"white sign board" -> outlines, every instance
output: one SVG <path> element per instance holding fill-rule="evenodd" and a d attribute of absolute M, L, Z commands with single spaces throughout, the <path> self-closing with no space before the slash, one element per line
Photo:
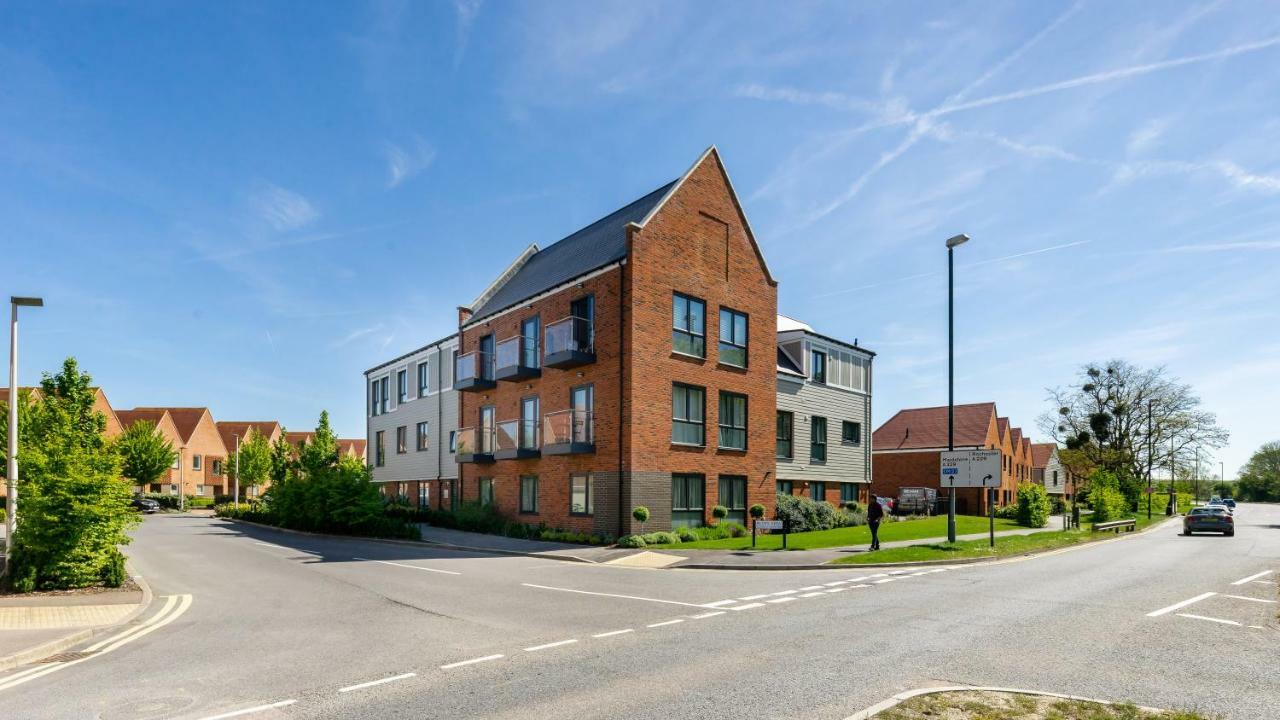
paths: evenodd
<path fill-rule="evenodd" d="M 763 530 L 783 530 L 783 520 L 756 520 L 754 524 L 756 529 Z"/>
<path fill-rule="evenodd" d="M 940 453 L 940 486 L 944 488 L 959 487 L 999 487 L 1001 483 L 1001 454 L 999 450 L 966 450 L 962 451 L 944 451 Z"/>

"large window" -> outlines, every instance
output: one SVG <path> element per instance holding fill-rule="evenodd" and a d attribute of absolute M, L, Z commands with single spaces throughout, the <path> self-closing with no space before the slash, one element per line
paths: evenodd
<path fill-rule="evenodd" d="M 214 459 L 211 464 L 212 468 L 212 474 L 215 476 L 219 476 L 223 475 L 223 468 L 222 461 L 218 459 Z"/>
<path fill-rule="evenodd" d="M 789 459 L 793 457 L 794 417 L 793 413 L 788 411 L 778 411 L 776 422 L 776 457 Z"/>
<path fill-rule="evenodd" d="M 380 385 L 379 380 L 374 379 L 370 384 L 370 416 L 376 416 L 380 414 Z"/>
<path fill-rule="evenodd" d="M 192 470 L 198 471 L 202 469 L 202 456 L 197 454 L 192 456 Z"/>
<path fill-rule="evenodd" d="M 429 423 L 425 421 L 417 423 L 416 429 L 416 449 L 419 451 L 427 450 L 429 445 Z"/>
<path fill-rule="evenodd" d="M 540 366 L 540 319 L 537 315 L 533 317 L 523 320 L 521 324 L 522 347 L 522 356 L 519 364 L 524 367 L 535 368 Z"/>
<path fill-rule="evenodd" d="M 430 389 L 429 376 L 429 366 L 428 362 L 424 361 L 417 364 L 417 375 L 418 397 L 426 397 L 429 393 Z"/>
<path fill-rule="evenodd" d="M 826 483 L 819 481 L 817 482 L 811 482 L 809 487 L 811 499 L 817 502 L 823 502 L 826 498 Z"/>
<path fill-rule="evenodd" d="M 520 493 L 519 512 L 533 514 L 538 512 L 538 477 L 535 475 L 524 475 L 520 477 Z"/>
<path fill-rule="evenodd" d="M 720 476 L 719 487 L 718 504 L 723 506 L 729 511 L 726 520 L 744 525 L 746 524 L 746 478 L 739 476 Z"/>
<path fill-rule="evenodd" d="M 777 494 L 784 495 L 792 495 L 794 490 L 794 483 L 790 480 L 781 480 L 776 482 L 777 488 Z"/>
<path fill-rule="evenodd" d="M 740 367 L 747 367 L 748 323 L 747 315 L 727 308 L 721 308 L 719 319 L 719 362 Z"/>
<path fill-rule="evenodd" d="M 379 414 L 386 414 L 389 410 L 389 377 L 382 377 L 379 382 L 380 388 L 380 403 Z"/>
<path fill-rule="evenodd" d="M 747 396 L 738 394 L 721 391 L 719 398 L 719 447 L 727 449 L 745 450 L 747 446 Z"/>
<path fill-rule="evenodd" d="M 673 296 L 673 348 L 675 352 L 698 357 L 705 357 L 705 302 L 676 292 Z"/>
<path fill-rule="evenodd" d="M 418 483 L 418 508 L 428 508 L 430 504 L 429 484 L 423 480 Z"/>
<path fill-rule="evenodd" d="M 492 477 L 482 477 L 478 479 L 479 500 L 482 505 L 494 505 L 494 485 Z"/>
<path fill-rule="evenodd" d="M 407 426 L 398 426 L 396 429 L 396 450 L 397 454 L 403 454 L 407 452 Z"/>
<path fill-rule="evenodd" d="M 570 476 L 570 514 L 575 515 L 592 515 L 594 498 L 592 477 L 587 474 L 575 474 Z"/>
<path fill-rule="evenodd" d="M 815 350 L 811 354 L 811 368 L 810 377 L 814 382 L 826 384 L 827 380 L 827 353 Z"/>
<path fill-rule="evenodd" d="M 519 449 L 538 449 L 539 405 L 539 399 L 535 396 L 521 399 L 521 411 L 518 441 Z"/>
<path fill-rule="evenodd" d="M 703 388 L 675 383 L 673 387 L 673 410 L 672 443 L 688 445 L 705 445 L 705 392 Z"/>
<path fill-rule="evenodd" d="M 408 387 L 407 370 L 399 370 L 397 373 L 397 393 L 398 403 L 402 404 L 406 402 L 408 398 Z"/>
<path fill-rule="evenodd" d="M 672 478 L 672 527 L 695 527 L 704 525 L 705 485 L 705 479 L 703 475 L 681 474 L 674 474 Z"/>
<path fill-rule="evenodd" d="M 375 434 L 375 466 L 380 467 L 385 466 L 385 431 L 377 431 Z"/>
<path fill-rule="evenodd" d="M 825 417 L 811 417 L 811 451 L 810 455 L 811 461 L 820 462 L 825 462 L 827 458 L 827 422 Z"/>
<path fill-rule="evenodd" d="M 841 503 L 858 502 L 858 487 L 856 483 L 846 483 L 840 483 L 840 499 Z"/>
<path fill-rule="evenodd" d="M 825 351 L 827 355 L 827 377 L 826 382 L 831 385 L 852 390 L 863 391 L 869 390 L 868 378 L 870 370 L 870 360 L 860 355 L 835 348 L 830 348 Z"/>
<path fill-rule="evenodd" d="M 861 441 L 861 424 L 857 422 L 847 421 L 842 421 L 842 434 L 841 439 L 843 443 L 854 444 L 859 444 Z"/>

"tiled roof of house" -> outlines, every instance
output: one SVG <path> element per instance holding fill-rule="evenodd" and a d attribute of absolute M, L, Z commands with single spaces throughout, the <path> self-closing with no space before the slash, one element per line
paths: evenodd
<path fill-rule="evenodd" d="M 189 441 L 204 414 L 208 412 L 207 407 L 172 407 L 168 408 L 152 407 L 138 407 L 134 411 L 168 411 L 184 442 Z"/>
<path fill-rule="evenodd" d="M 252 428 L 270 440 L 273 433 L 279 429 L 279 423 L 275 421 L 251 421 L 247 422 L 237 421 L 218 421 L 216 425 L 228 452 L 235 452 L 235 437 L 238 435 L 242 444 L 246 439 L 249 429 Z"/>
<path fill-rule="evenodd" d="M 1037 443 L 1031 445 L 1032 455 L 1032 465 L 1036 468 L 1043 468 L 1047 466 L 1049 461 L 1057 447 L 1056 443 Z"/>
<path fill-rule="evenodd" d="M 873 433 L 873 450 L 947 448 L 947 406 L 927 408 L 904 409 L 898 412 Z M 955 433 L 954 444 L 959 447 L 985 446 L 991 419 L 996 411 L 995 402 L 955 405 Z"/>
<path fill-rule="evenodd" d="M 1010 433 L 1011 447 L 1014 454 L 1020 453 L 1022 450 L 1022 432 L 1021 428 L 1011 428 Z"/>
<path fill-rule="evenodd" d="M 343 454 L 349 454 L 361 457 L 365 456 L 367 442 L 365 439 L 337 438 L 336 440 L 339 452 Z M 288 443 L 296 447 L 313 440 L 315 432 L 285 432 L 285 438 Z"/>
<path fill-rule="evenodd" d="M 1002 441 L 1009 436 L 1010 422 L 1007 417 L 998 417 L 997 421 L 999 437 Z"/>
<path fill-rule="evenodd" d="M 146 420 L 158 426 L 167 412 L 163 409 L 149 409 L 139 408 L 132 410 L 117 410 L 116 413 L 123 427 L 127 428 L 139 421 Z"/>
<path fill-rule="evenodd" d="M 640 222 L 663 199 L 676 180 L 663 186 L 535 253 L 503 284 L 478 307 L 473 308 L 473 318 L 478 320 L 504 310 L 540 293 L 627 257 L 626 228 L 628 224 Z"/>

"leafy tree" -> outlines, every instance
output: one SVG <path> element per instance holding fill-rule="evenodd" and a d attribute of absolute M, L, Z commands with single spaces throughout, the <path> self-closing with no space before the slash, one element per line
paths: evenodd
<path fill-rule="evenodd" d="M 1213 484 L 1212 489 L 1213 494 L 1225 499 L 1234 497 L 1235 488 L 1234 483 L 1223 481 L 1219 481 Z"/>
<path fill-rule="evenodd" d="M 238 459 L 235 453 L 235 449 L 231 448 L 233 454 L 225 461 L 224 470 L 230 482 L 236 483 L 238 471 L 238 487 L 241 494 L 246 493 L 249 488 L 263 484 L 271 477 L 273 466 L 272 445 L 268 439 L 255 428 L 251 427 L 240 442 Z"/>
<path fill-rule="evenodd" d="M 1048 494 L 1043 486 L 1035 483 L 1025 482 L 1019 486 L 1017 493 L 1017 504 L 1016 519 L 1019 525 L 1032 528 L 1046 527 L 1051 511 L 1051 504 Z"/>
<path fill-rule="evenodd" d="M 158 432 L 154 423 L 146 420 L 135 423 L 123 432 L 115 442 L 122 460 L 122 474 L 144 488 L 158 481 L 172 466 L 177 457 L 171 441 Z"/>
<path fill-rule="evenodd" d="M 641 532 L 643 533 L 645 523 L 650 519 L 650 512 L 648 508 L 644 506 L 638 506 L 633 509 L 632 516 L 641 526 Z"/>
<path fill-rule="evenodd" d="M 1265 444 L 1254 453 L 1240 472 L 1236 484 L 1237 497 L 1244 500 L 1268 502 L 1280 502 L 1280 441 L 1274 441 Z"/>
<path fill-rule="evenodd" d="M 128 481 L 121 478 L 121 458 L 114 444 L 105 439 L 106 416 L 94 409 L 95 396 L 90 376 L 81 372 L 74 358 L 68 358 L 57 375 L 44 374 L 40 402 L 31 402 L 29 396 L 19 397 L 20 485 L 18 513 L 11 568 L 11 582 L 18 591 L 83 587 L 99 584 L 119 585 L 124 580 L 124 558 L 118 547 L 131 541 L 126 530 L 138 521 L 130 506 L 131 490 Z"/>
<path fill-rule="evenodd" d="M 271 446 L 269 475 L 273 485 L 281 483 L 296 466 L 292 447 L 286 439 L 286 429 L 282 426 L 280 435 Z"/>
<path fill-rule="evenodd" d="M 1215 415 L 1202 409 L 1200 400 L 1189 386 L 1169 377 L 1164 368 L 1144 369 L 1122 360 L 1112 360 L 1102 365 L 1092 364 L 1082 367 L 1075 384 L 1049 390 L 1056 410 L 1041 417 L 1039 423 L 1042 429 L 1069 450 L 1077 451 L 1092 465 L 1117 474 L 1122 472 L 1134 478 L 1145 478 L 1153 468 L 1169 464 L 1171 455 L 1175 466 L 1187 467 L 1196 448 L 1221 448 L 1227 443 L 1230 433 L 1217 425 Z"/>

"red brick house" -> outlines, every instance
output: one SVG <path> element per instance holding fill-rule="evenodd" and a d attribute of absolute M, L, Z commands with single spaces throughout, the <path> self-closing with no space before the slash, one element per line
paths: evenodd
<path fill-rule="evenodd" d="M 266 438 L 269 443 L 274 443 L 279 437 L 283 429 L 278 421 L 217 421 L 216 425 L 227 452 L 227 472 L 231 470 L 236 458 L 237 443 L 245 443 L 251 430 Z M 241 494 L 250 497 L 257 497 L 269 487 L 271 479 L 267 478 L 261 485 L 248 488 L 241 488 Z M 234 489 L 233 482 L 227 489 L 230 494 Z"/>
<path fill-rule="evenodd" d="M 459 391 L 458 492 L 462 500 L 491 502 L 504 514 L 527 522 L 609 535 L 632 531 L 631 509 L 642 504 L 652 511 L 647 530 L 706 523 L 717 503 L 739 513 L 757 501 L 772 510 L 775 501 L 774 464 L 777 283 L 771 275 L 716 150 L 711 148 L 683 175 L 545 248 L 530 247 L 472 304 L 459 308 L 459 341 L 452 386 Z"/>

